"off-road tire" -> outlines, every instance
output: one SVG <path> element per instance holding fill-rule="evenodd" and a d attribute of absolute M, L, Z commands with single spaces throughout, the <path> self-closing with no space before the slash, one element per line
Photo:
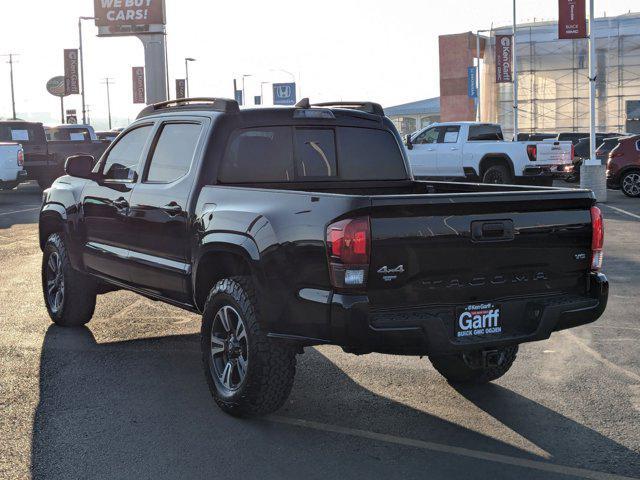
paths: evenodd
<path fill-rule="evenodd" d="M 452 384 L 485 384 L 501 377 L 510 369 L 516 358 L 519 346 L 515 345 L 501 349 L 504 354 L 502 362 L 497 366 L 493 367 L 473 368 L 468 365 L 463 358 L 463 354 L 430 357 L 430 360 L 435 369 Z"/>
<path fill-rule="evenodd" d="M 224 411 L 234 416 L 252 416 L 268 414 L 279 409 L 289 396 L 294 381 L 296 361 L 296 349 L 284 342 L 267 337 L 267 333 L 261 320 L 255 290 L 250 278 L 238 276 L 218 281 L 211 290 L 206 301 L 202 318 L 201 339 L 202 360 L 205 375 L 211 393 L 218 406 Z M 212 366 L 211 343 L 211 329 L 216 314 L 223 305 L 229 305 L 240 313 L 246 329 L 248 358 L 245 378 L 236 390 L 227 390 L 221 383 Z"/>
<path fill-rule="evenodd" d="M 74 269 L 70 263 L 66 246 L 62 235 L 57 232 L 48 237 L 43 252 L 43 257 L 41 273 L 44 299 L 48 314 L 54 323 L 61 326 L 79 326 L 84 325 L 90 321 L 95 310 L 96 298 L 96 282 L 89 276 Z M 46 272 L 49 258 L 54 251 L 59 255 L 63 274 L 64 288 L 64 293 L 61 307 L 54 311 L 51 306 L 47 292 L 47 279 Z"/>
<path fill-rule="evenodd" d="M 509 184 L 513 183 L 513 179 L 509 170 L 506 166 L 502 165 L 491 165 L 484 173 L 482 179 L 482 183 L 497 184 Z"/>

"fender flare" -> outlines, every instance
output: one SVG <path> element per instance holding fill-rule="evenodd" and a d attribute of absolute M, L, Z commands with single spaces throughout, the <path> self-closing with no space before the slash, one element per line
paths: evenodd
<path fill-rule="evenodd" d="M 484 161 L 491 160 L 502 160 L 506 162 L 512 176 L 512 177 L 516 177 L 515 171 L 514 164 L 512 160 L 507 153 L 500 152 L 493 153 L 485 153 L 478 163 L 478 175 L 481 179 L 482 175 L 482 165 Z"/>
<path fill-rule="evenodd" d="M 41 249 L 43 248 L 47 237 L 43 235 L 43 227 L 52 223 L 60 224 L 64 233 L 68 235 L 68 217 L 67 212 L 63 205 L 56 203 L 48 203 L 42 206 L 39 216 L 39 237 Z"/>

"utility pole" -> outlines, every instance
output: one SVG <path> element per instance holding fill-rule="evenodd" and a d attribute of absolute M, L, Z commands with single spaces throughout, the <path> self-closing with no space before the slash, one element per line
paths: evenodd
<path fill-rule="evenodd" d="M 112 78 L 108 77 L 104 77 L 104 82 L 101 82 L 106 85 L 107 100 L 108 112 L 108 118 L 109 130 L 113 129 L 112 128 L 111 110 L 110 105 L 110 91 L 109 86 L 114 83 Z"/>
<path fill-rule="evenodd" d="M 265 84 L 268 84 L 272 82 L 269 82 L 261 81 L 260 85 L 261 99 L 261 104 L 264 105 L 265 103 L 264 94 L 264 90 L 263 88 Z"/>
<path fill-rule="evenodd" d="M 513 91 L 513 135 L 514 141 L 517 141 L 518 133 L 518 87 L 517 64 L 517 59 L 516 26 L 516 0 L 513 0 L 513 34 L 512 47 Z"/>
<path fill-rule="evenodd" d="M 14 60 L 13 62 L 13 57 L 18 55 L 13 53 L 8 53 L 10 54 L 2 55 L 9 58 L 8 62 L 7 62 L 10 66 L 10 86 L 11 90 L 12 112 L 12 120 L 17 118 L 16 114 L 15 101 L 14 85 L 13 66 Z"/>
<path fill-rule="evenodd" d="M 82 123 L 87 125 L 86 106 L 86 102 L 84 80 L 84 65 L 83 54 L 82 25 L 82 20 L 92 20 L 96 17 L 83 16 L 78 17 L 79 48 L 80 69 L 81 87 L 82 115 Z"/>
<path fill-rule="evenodd" d="M 248 104 L 247 99 L 246 101 L 245 86 L 245 79 L 246 77 L 250 77 L 253 75 L 249 74 L 243 74 L 242 77 L 242 89 L 243 105 L 247 106 Z"/>

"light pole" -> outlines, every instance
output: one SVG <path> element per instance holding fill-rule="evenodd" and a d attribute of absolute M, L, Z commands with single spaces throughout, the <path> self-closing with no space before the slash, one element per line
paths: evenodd
<path fill-rule="evenodd" d="M 83 52 L 82 29 L 82 20 L 93 20 L 97 17 L 84 16 L 80 16 L 78 19 L 79 45 L 80 70 L 81 86 L 82 115 L 83 124 L 87 124 L 86 113 L 86 105 L 84 81 L 84 69 Z"/>
<path fill-rule="evenodd" d="M 260 85 L 261 99 L 261 104 L 263 105 L 265 104 L 263 87 L 264 87 L 265 84 L 268 84 L 272 82 L 261 81 Z"/>
<path fill-rule="evenodd" d="M 277 69 L 270 69 L 270 71 L 277 72 L 283 72 L 291 76 L 291 80 L 295 83 L 295 76 L 292 72 L 279 68 Z"/>
<path fill-rule="evenodd" d="M 196 61 L 196 58 L 186 57 L 185 60 L 185 74 L 186 92 L 186 97 L 189 98 L 189 79 L 188 62 L 191 62 Z"/>
<path fill-rule="evenodd" d="M 107 100 L 108 112 L 108 116 L 109 130 L 113 129 L 112 128 L 111 112 L 110 105 L 110 91 L 109 86 L 114 83 L 110 77 L 104 77 L 104 82 L 102 83 L 106 85 Z"/>
<path fill-rule="evenodd" d="M 18 54 L 8 53 L 10 54 L 2 55 L 9 58 L 8 62 L 7 62 L 10 66 L 10 84 L 11 92 L 12 112 L 12 119 L 16 119 L 15 97 L 14 90 L 13 61 L 13 57 Z"/>
<path fill-rule="evenodd" d="M 245 90 L 245 78 L 250 77 L 252 77 L 252 74 L 243 74 L 242 77 L 242 100 L 243 105 L 247 105 L 246 95 Z"/>

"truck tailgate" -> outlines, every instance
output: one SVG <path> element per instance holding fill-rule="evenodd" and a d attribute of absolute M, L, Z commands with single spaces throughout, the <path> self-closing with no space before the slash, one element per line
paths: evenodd
<path fill-rule="evenodd" d="M 556 141 L 554 142 L 548 141 L 550 142 L 540 142 L 536 144 L 537 159 L 537 163 L 541 165 L 572 165 L 572 151 L 573 147 L 571 142 L 560 142 Z"/>
<path fill-rule="evenodd" d="M 372 197 L 371 218 L 371 260 L 368 282 L 369 305 L 374 309 L 418 307 L 440 305 L 458 305 L 532 296 L 536 297 L 561 294 L 584 294 L 591 253 L 591 223 L 590 208 L 594 201 L 587 191 L 556 190 L 545 192 L 536 191 L 447 195 L 425 195 Z"/>

